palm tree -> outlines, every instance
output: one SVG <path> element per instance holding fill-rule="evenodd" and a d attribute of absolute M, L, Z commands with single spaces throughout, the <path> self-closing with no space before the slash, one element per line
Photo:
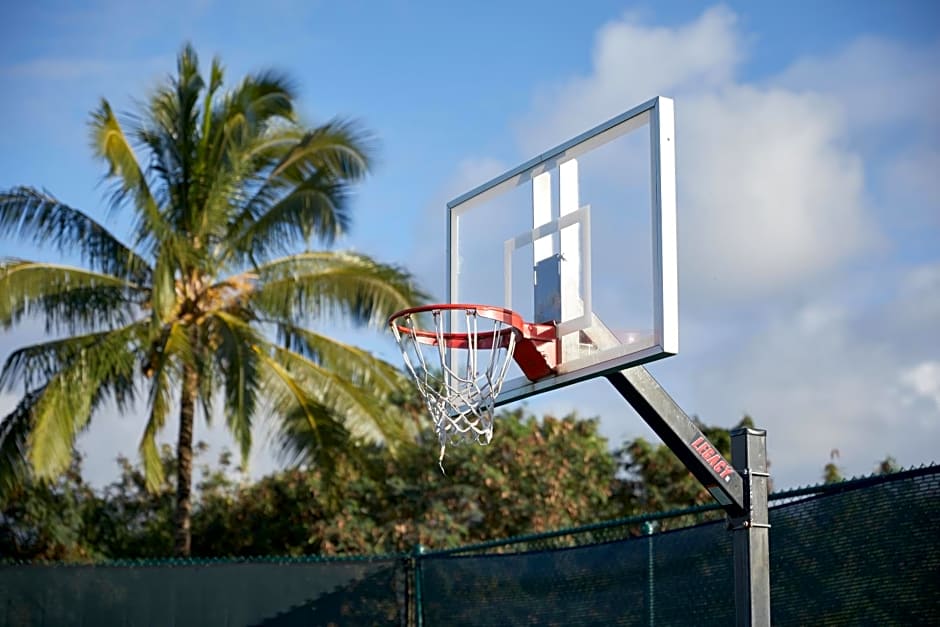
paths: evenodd
<path fill-rule="evenodd" d="M 0 479 L 10 484 L 30 472 L 39 478 L 53 478 L 69 466 L 76 437 L 105 402 L 112 401 L 124 413 L 142 396 L 148 413 L 139 449 L 149 486 L 156 487 L 165 479 L 156 440 L 174 406 L 179 416 L 175 550 L 180 556 L 189 554 L 194 417 L 199 408 L 208 421 L 221 394 L 226 424 L 245 457 L 251 449 L 253 423 L 264 414 L 275 418 L 282 453 L 294 461 L 304 459 L 327 468 L 360 437 L 393 442 L 403 428 L 385 409 L 382 396 L 397 391 L 403 379 L 395 368 L 360 349 L 336 341 L 316 329 L 317 322 L 343 320 L 378 327 L 391 312 L 424 299 L 407 272 L 356 253 L 335 251 L 329 246 L 350 227 L 349 188 L 369 171 L 369 137 L 355 123 L 338 119 L 310 129 L 297 122 L 294 88 L 283 75 L 268 71 L 247 76 L 235 88 L 223 93 L 223 67 L 214 59 L 207 82 L 200 73 L 195 51 L 187 45 L 178 56 L 177 73 L 158 86 L 136 115 L 119 118 L 104 99 L 89 121 L 93 146 L 113 184 L 109 210 L 132 210 L 133 221 L 127 243 L 88 215 L 35 188 L 19 187 L 0 192 L 0 235 L 26 239 L 75 259 L 82 267 L 9 258 L 0 260 L 0 324 L 7 330 L 27 317 L 43 317 L 52 339 L 14 351 L 0 370 L 0 388 L 22 392 L 20 403 L 0 423 Z"/>

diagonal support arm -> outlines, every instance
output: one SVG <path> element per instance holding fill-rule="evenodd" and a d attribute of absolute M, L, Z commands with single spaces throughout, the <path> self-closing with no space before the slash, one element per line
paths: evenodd
<path fill-rule="evenodd" d="M 605 376 L 643 419 L 723 507 L 730 516 L 743 516 L 747 512 L 742 477 L 728 461 L 710 443 L 695 424 L 642 365 L 618 371 Z"/>

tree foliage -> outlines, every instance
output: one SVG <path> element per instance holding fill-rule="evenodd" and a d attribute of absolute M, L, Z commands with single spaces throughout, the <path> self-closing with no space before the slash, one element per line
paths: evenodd
<path fill-rule="evenodd" d="M 420 545 L 430 549 L 446 548 L 710 503 L 710 498 L 664 445 L 654 445 L 638 437 L 613 452 L 598 430 L 598 419 L 538 417 L 517 409 L 498 414 L 496 436 L 490 446 L 449 446 L 443 475 L 437 464 L 439 445 L 436 436 L 423 430 L 415 441 L 394 451 L 373 443 L 359 442 L 357 454 L 343 458 L 329 477 L 318 467 L 296 467 L 249 482 L 230 452 L 223 452 L 216 464 L 200 461 L 193 517 L 193 555 L 208 557 L 276 555 L 363 555 L 410 552 Z M 77 561 L 111 558 L 159 558 L 172 554 L 176 459 L 170 447 L 161 449 L 164 480 L 157 490 L 149 489 L 142 467 L 120 458 L 121 477 L 99 492 L 82 482 L 78 460 L 55 484 L 29 483 L 0 501 L 0 555 L 9 558 Z M 661 521 L 659 531 L 722 517 L 720 510 Z M 727 455 L 730 444 L 729 431 L 700 423 L 701 430 Z M 204 445 L 196 445 L 197 457 L 206 454 Z M 403 402 L 405 409 L 417 413 L 419 408 Z M 879 464 L 880 470 L 893 461 L 889 458 Z"/>
<path fill-rule="evenodd" d="M 212 555 L 385 553 L 411 550 L 418 545 L 439 548 L 586 523 L 605 515 L 613 464 L 604 438 L 597 433 L 597 421 L 570 416 L 537 420 L 519 411 L 502 413 L 498 419 L 499 436 L 488 447 L 458 446 L 449 448 L 443 475 L 437 465 L 438 439 L 430 436 L 391 455 L 383 447 L 367 447 L 356 463 L 344 464 L 339 471 L 342 488 L 330 499 L 324 492 L 322 474 L 293 470 L 266 478 L 235 496 L 229 491 L 216 492 L 204 500 L 196 524 L 198 538 L 205 538 L 208 544 L 195 546 L 197 551 Z"/>
<path fill-rule="evenodd" d="M 193 520 L 193 555 L 207 556 L 370 554 L 409 551 L 418 545 L 439 548 L 584 524 L 605 518 L 615 466 L 596 419 L 533 417 L 520 410 L 502 413 L 498 419 L 499 435 L 489 447 L 457 446 L 449 448 L 444 475 L 437 466 L 439 442 L 431 433 L 395 452 L 377 444 L 359 443 L 359 454 L 342 459 L 329 478 L 320 468 L 292 468 L 249 483 L 243 480 L 226 452 L 214 468 L 204 465 L 197 486 Z M 38 541 L 16 553 L 21 558 L 80 559 L 166 556 L 172 552 L 174 456 L 169 448 L 163 448 L 164 483 L 155 491 L 147 489 L 143 469 L 121 458 L 122 477 L 97 494 L 73 475 L 71 482 L 35 486 L 35 491 L 17 501 L 2 500 L 4 520 L 15 526 L 55 531 L 48 518 L 34 520 L 22 517 L 23 501 L 35 509 L 50 501 L 75 503 L 68 525 L 75 543 L 61 542 L 73 549 L 41 549 Z M 10 555 L 9 548 L 5 534 L 0 554 Z"/>
<path fill-rule="evenodd" d="M 78 562 L 102 557 L 95 542 L 84 535 L 85 522 L 94 506 L 95 498 L 94 492 L 81 478 L 80 460 L 76 457 L 68 470 L 52 483 L 27 480 L 6 493 L 0 501 L 0 554 L 7 559 Z"/>

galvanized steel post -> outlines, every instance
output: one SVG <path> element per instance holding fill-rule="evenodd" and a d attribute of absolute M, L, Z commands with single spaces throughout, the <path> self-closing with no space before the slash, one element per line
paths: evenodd
<path fill-rule="evenodd" d="M 732 463 L 744 481 L 745 511 L 740 515 L 729 517 L 733 536 L 733 552 L 736 625 L 743 627 L 762 627 L 771 625 L 769 561 L 769 530 L 768 491 L 769 475 L 767 471 L 766 431 L 748 428 L 740 428 L 731 432 L 732 448 Z"/>

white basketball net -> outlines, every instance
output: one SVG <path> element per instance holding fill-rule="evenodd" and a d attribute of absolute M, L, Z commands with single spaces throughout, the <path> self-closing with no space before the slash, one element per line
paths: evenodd
<path fill-rule="evenodd" d="M 493 414 L 495 403 L 510 366 L 516 342 L 516 330 L 503 322 L 479 315 L 474 307 L 464 310 L 453 310 L 450 317 L 454 326 L 450 333 L 466 334 L 466 348 L 448 348 L 445 337 L 445 312 L 439 309 L 430 310 L 434 321 L 433 337 L 428 337 L 428 331 L 418 329 L 413 315 L 406 315 L 397 320 L 391 327 L 401 350 L 406 368 L 413 377 L 431 415 L 441 446 L 439 463 L 443 472 L 443 461 L 446 445 L 450 443 L 473 442 L 483 445 L 490 443 L 493 431 Z"/>

